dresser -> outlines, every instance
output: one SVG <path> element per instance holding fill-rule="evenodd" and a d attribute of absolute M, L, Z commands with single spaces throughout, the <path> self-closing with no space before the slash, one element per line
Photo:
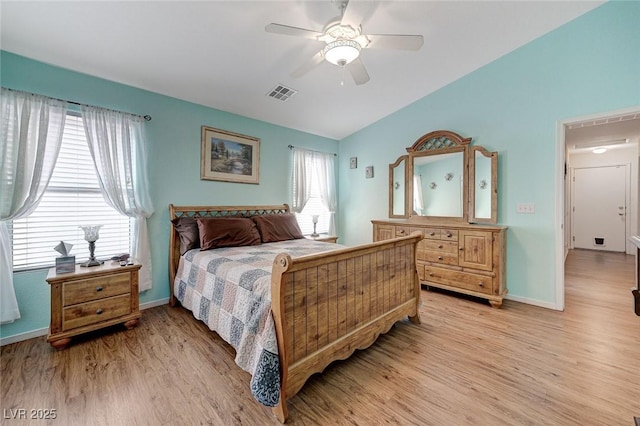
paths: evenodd
<path fill-rule="evenodd" d="M 55 268 L 50 269 L 46 279 L 51 291 L 51 317 L 50 328 L 47 340 L 57 350 L 66 348 L 73 336 L 121 323 L 128 329 L 135 327 L 141 315 L 139 310 L 138 275 L 141 265 L 136 263 L 120 267 L 120 262 L 106 261 L 102 266 L 84 267 L 77 265 L 75 271 L 70 273 L 56 274 Z"/>
<path fill-rule="evenodd" d="M 416 256 L 417 272 L 422 285 L 439 288 L 487 299 L 493 307 L 500 307 L 507 292 L 506 281 L 506 227 L 493 225 L 481 225 L 461 223 L 450 223 L 402 220 L 373 220 L 373 240 L 378 241 L 408 235 L 414 232 L 419 232 L 425 237 L 418 245 Z"/>

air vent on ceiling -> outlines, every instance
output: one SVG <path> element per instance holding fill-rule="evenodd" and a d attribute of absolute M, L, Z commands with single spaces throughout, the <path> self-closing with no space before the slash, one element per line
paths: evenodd
<path fill-rule="evenodd" d="M 291 88 L 289 88 L 281 84 L 279 84 L 267 93 L 267 96 L 284 102 L 297 93 L 297 91 Z"/>

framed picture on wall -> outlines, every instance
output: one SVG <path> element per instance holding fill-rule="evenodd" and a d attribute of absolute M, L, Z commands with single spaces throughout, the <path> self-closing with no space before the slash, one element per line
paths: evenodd
<path fill-rule="evenodd" d="M 259 184 L 260 139 L 253 137 L 210 127 L 202 126 L 201 167 L 201 179 L 243 183 Z"/>

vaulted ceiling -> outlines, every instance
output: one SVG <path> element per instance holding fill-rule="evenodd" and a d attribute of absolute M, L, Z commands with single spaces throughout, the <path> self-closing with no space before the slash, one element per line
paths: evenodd
<path fill-rule="evenodd" d="M 359 18 L 365 34 L 418 34 L 424 36 L 424 44 L 419 51 L 363 49 L 361 59 L 371 77 L 366 84 L 356 85 L 347 71 L 324 61 L 301 77 L 293 78 L 290 74 L 324 47 L 320 41 L 265 32 L 265 26 L 274 23 L 320 31 L 331 21 L 339 18 L 339 9 L 334 1 L 51 1 L 3 1 L 1 5 L 1 46 L 4 50 L 57 66 L 275 124 L 339 140 L 396 111 L 600 5 L 600 1 L 350 1 L 349 12 Z M 266 96 L 279 84 L 298 92 L 285 102 Z"/>

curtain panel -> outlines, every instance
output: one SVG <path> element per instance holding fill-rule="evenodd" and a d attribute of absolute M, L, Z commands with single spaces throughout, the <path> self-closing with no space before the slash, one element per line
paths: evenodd
<path fill-rule="evenodd" d="M 147 177 L 147 157 L 144 139 L 143 118 L 135 115 L 89 106 L 82 106 L 82 115 L 89 148 L 98 177 L 98 182 L 107 203 L 122 214 L 134 219 L 134 224 L 131 256 L 142 264 L 140 271 L 140 291 L 148 290 L 152 287 L 151 264 L 151 252 L 147 227 L 147 219 L 154 213 L 149 194 L 149 181 Z"/>
<path fill-rule="evenodd" d="M 134 227 L 131 244 L 132 250 L 131 255 L 142 264 L 139 279 L 139 291 L 145 291 L 152 287 L 152 271 L 150 247 L 147 226 L 147 220 L 154 211 L 149 195 L 149 187 L 147 175 L 147 158 L 142 117 L 120 112 L 89 106 L 82 106 L 82 115 L 89 148 L 96 170 L 98 181 L 106 201 L 116 210 L 122 214 L 134 219 Z"/>
<path fill-rule="evenodd" d="M 329 235 L 336 235 L 335 218 L 335 214 L 337 207 L 337 192 L 335 174 L 335 155 L 333 154 L 295 148 L 293 150 L 294 157 L 293 190 L 293 202 L 292 210 L 297 213 L 301 213 L 310 197 L 311 191 L 311 182 L 314 180 L 318 182 L 320 189 L 320 196 L 323 206 L 330 212 L 329 225 Z"/>
<path fill-rule="evenodd" d="M 67 106 L 66 102 L 38 95 L 2 88 L 1 97 L 0 190 L 0 323 L 10 322 L 21 318 L 13 284 L 13 276 L 12 243 L 6 222 L 29 215 L 38 205 L 51 177 L 59 152 L 65 124 Z"/>

